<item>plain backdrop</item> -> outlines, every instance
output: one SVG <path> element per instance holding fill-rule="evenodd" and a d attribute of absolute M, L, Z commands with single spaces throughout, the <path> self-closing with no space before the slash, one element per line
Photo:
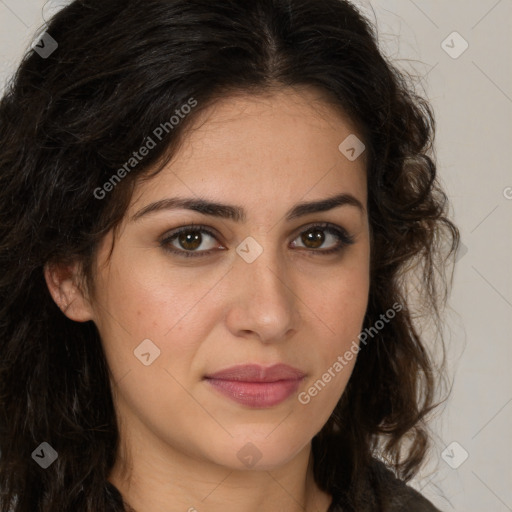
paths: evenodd
<path fill-rule="evenodd" d="M 436 443 L 428 464 L 412 484 L 443 511 L 474 512 L 488 511 L 503 512 L 512 511 L 512 371 L 512 269 L 512 0 L 385 0 L 355 1 L 378 27 L 379 39 L 383 51 L 400 67 L 414 73 L 418 90 L 428 97 L 434 107 L 437 123 L 436 150 L 439 173 L 451 200 L 453 218 L 461 231 L 463 245 L 458 255 L 454 284 L 444 324 L 449 353 L 450 376 L 454 381 L 451 397 L 433 424 Z M 44 26 L 44 21 L 65 2 L 37 0 L 0 0 L 0 88 L 14 70 L 24 52 L 29 49 L 37 30 Z"/>

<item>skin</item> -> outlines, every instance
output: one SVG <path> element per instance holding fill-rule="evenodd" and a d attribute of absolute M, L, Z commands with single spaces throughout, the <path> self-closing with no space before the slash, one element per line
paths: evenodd
<path fill-rule="evenodd" d="M 77 286 L 78 265 L 45 269 L 48 286 L 57 304 L 66 304 L 65 315 L 76 321 L 93 320 L 98 327 L 111 371 L 114 400 L 120 425 L 121 449 L 109 479 L 136 510 L 148 512 L 197 511 L 219 512 L 234 509 L 248 512 L 285 511 L 326 511 L 332 498 L 317 487 L 312 476 L 311 441 L 326 422 L 344 390 L 355 363 L 354 357 L 307 405 L 299 402 L 297 394 L 311 387 L 351 345 L 361 330 L 368 300 L 370 240 L 367 213 L 365 155 L 349 162 L 337 147 L 349 134 L 358 134 L 348 118 L 325 102 L 319 90 L 284 89 L 265 96 L 238 95 L 220 100 L 203 113 L 171 162 L 155 178 L 138 184 L 120 230 L 111 259 L 107 260 L 113 233 L 106 236 L 97 256 L 95 297 L 86 297 Z M 307 373 L 297 392 L 279 405 L 261 409 L 245 407 L 219 394 L 202 378 L 207 374 L 241 363 L 258 363 L 267 366 L 281 361 Z M 131 216 L 155 200 L 175 197 L 200 197 L 245 207 L 247 218 L 245 224 L 185 210 L 161 210 L 132 221 Z M 203 232 L 201 245 L 192 251 L 213 251 L 204 257 L 186 258 L 166 252 L 159 242 L 174 229 L 194 223 L 204 224 L 217 234 L 216 239 Z M 352 194 L 365 208 L 348 205 L 286 221 L 284 214 L 298 202 L 319 200 L 341 193 Z M 329 222 L 346 230 L 355 240 L 334 255 L 321 255 L 321 251 L 337 246 L 337 238 L 325 230 L 323 244 L 300 238 L 314 223 Z M 133 354 L 143 339 L 150 339 L 160 349 L 160 356 L 146 367 Z M 236 247 L 249 235 L 264 249 L 251 264 L 237 254 Z M 262 458 L 249 468 L 236 455 L 250 441 Z M 176 238 L 169 246 L 186 251 Z"/>

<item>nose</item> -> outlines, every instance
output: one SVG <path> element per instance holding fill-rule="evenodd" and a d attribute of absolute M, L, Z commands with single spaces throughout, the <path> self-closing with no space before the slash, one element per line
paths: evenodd
<path fill-rule="evenodd" d="M 227 327 L 234 336 L 241 337 L 255 337 L 265 343 L 273 343 L 285 340 L 300 328 L 301 319 L 300 308 L 302 303 L 296 292 L 296 275 L 286 268 L 285 262 L 273 251 L 267 249 L 262 252 L 260 256 L 250 263 L 238 256 L 229 275 L 229 309 L 226 319 Z"/>

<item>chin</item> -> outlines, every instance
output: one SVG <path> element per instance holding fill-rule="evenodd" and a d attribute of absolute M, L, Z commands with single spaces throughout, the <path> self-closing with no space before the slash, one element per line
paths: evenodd
<path fill-rule="evenodd" d="M 303 436 L 295 439 L 288 435 L 279 435 L 275 424 L 272 429 L 267 429 L 263 432 L 257 433 L 239 432 L 231 438 L 226 439 L 224 443 L 213 441 L 209 448 L 214 444 L 216 453 L 210 453 L 210 457 L 218 464 L 234 470 L 273 470 L 286 464 L 297 456 L 311 441 L 311 437 Z"/>

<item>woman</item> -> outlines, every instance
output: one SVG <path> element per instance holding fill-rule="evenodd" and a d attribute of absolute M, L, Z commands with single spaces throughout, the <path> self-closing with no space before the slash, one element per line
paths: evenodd
<path fill-rule="evenodd" d="M 440 305 L 446 297 L 446 261 L 458 245 L 458 230 L 447 217 L 447 200 L 436 179 L 436 167 L 430 153 L 435 123 L 428 103 L 415 95 L 404 76 L 380 54 L 372 26 L 350 3 L 340 0 L 232 0 L 214 3 L 204 0 L 76 0 L 57 14 L 33 51 L 27 53 L 0 104 L 0 223 L 1 231 L 0 444 L 1 512 L 68 511 L 330 511 L 433 511 L 438 509 L 405 483 L 417 473 L 430 445 L 426 419 L 435 406 L 435 367 L 413 318 L 420 310 L 408 291 L 414 275 L 419 276 L 420 308 L 438 323 Z"/>

